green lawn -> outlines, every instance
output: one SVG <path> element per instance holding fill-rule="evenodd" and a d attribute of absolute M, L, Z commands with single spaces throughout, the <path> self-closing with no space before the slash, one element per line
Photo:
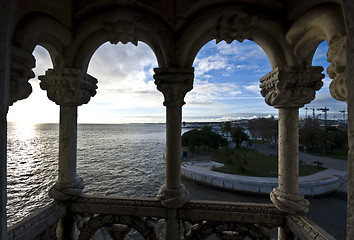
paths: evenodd
<path fill-rule="evenodd" d="M 348 150 L 346 149 L 334 149 L 336 150 L 329 151 L 326 153 L 322 153 L 322 151 L 321 150 L 313 151 L 306 151 L 306 153 L 312 154 L 318 156 L 327 157 L 331 158 L 342 159 L 347 160 L 348 152 Z"/>
<path fill-rule="evenodd" d="M 243 172 L 238 169 L 237 164 L 235 160 L 231 161 L 227 161 L 219 160 L 217 153 L 214 157 L 214 160 L 225 164 L 225 166 L 218 168 L 213 168 L 213 170 L 221 172 L 230 173 L 240 175 L 248 176 L 267 177 L 277 177 L 278 175 L 277 170 L 278 172 L 278 167 L 277 158 L 260 154 L 254 150 L 245 148 L 237 149 L 238 156 L 246 156 L 247 161 L 246 170 Z M 301 176 L 309 175 L 323 170 L 326 168 L 321 168 L 314 166 L 304 165 L 300 165 L 299 174 Z"/>

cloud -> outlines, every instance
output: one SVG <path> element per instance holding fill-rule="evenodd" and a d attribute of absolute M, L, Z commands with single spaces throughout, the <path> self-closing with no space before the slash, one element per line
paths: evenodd
<path fill-rule="evenodd" d="M 232 83 L 211 83 L 207 81 L 197 80 L 191 92 L 187 93 L 186 100 L 186 102 L 195 103 L 195 102 L 202 103 L 210 105 L 213 101 L 220 100 L 218 101 L 223 100 L 232 99 L 241 94 L 241 90 L 240 89 L 236 84 Z"/>
<path fill-rule="evenodd" d="M 263 50 L 257 45 L 250 41 L 248 41 L 241 44 L 236 42 L 229 44 L 222 42 L 216 45 L 212 42 L 207 43 L 199 52 L 194 62 L 195 72 L 196 78 L 205 79 L 217 78 L 220 81 L 229 81 L 226 79 L 232 77 L 234 78 L 241 74 L 243 76 L 246 72 L 249 77 L 254 76 L 258 78 L 262 76 L 271 70 L 267 57 Z"/>
<path fill-rule="evenodd" d="M 228 67 L 230 67 L 226 58 L 221 56 L 217 54 L 217 55 L 210 56 L 203 58 L 196 58 L 196 59 L 194 63 L 196 67 L 195 68 L 195 74 L 196 76 L 200 76 L 204 74 L 213 70 L 216 70 L 225 69 Z M 207 76 L 210 77 L 210 76 L 211 75 Z"/>
<path fill-rule="evenodd" d="M 248 91 L 253 93 L 254 94 L 260 95 L 260 84 L 259 82 L 255 82 L 249 85 L 244 86 L 244 90 L 245 89 Z"/>
<path fill-rule="evenodd" d="M 156 106 L 161 106 L 163 101 L 162 94 L 156 88 L 153 77 L 153 67 L 157 67 L 157 60 L 151 49 L 146 45 L 139 42 L 138 48 L 131 44 L 119 44 L 115 46 L 107 43 L 101 46 L 92 57 L 89 67 L 88 73 L 98 78 L 98 83 L 97 96 L 91 101 L 95 104 L 104 103 L 109 103 L 117 108 L 151 107 Z"/>
<path fill-rule="evenodd" d="M 247 40 L 242 43 L 236 42 L 236 41 L 230 44 L 228 44 L 225 42 L 221 42 L 215 46 L 221 55 L 228 56 L 232 57 L 235 61 L 240 62 L 245 62 L 263 60 L 268 60 L 266 55 L 262 48 L 255 43 Z"/>

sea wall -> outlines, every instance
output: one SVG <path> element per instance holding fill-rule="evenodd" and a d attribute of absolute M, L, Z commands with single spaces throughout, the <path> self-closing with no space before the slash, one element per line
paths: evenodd
<path fill-rule="evenodd" d="M 211 166 L 219 164 L 211 161 L 208 166 L 208 162 L 197 163 L 199 162 L 190 162 L 182 164 L 181 171 L 182 176 L 202 184 L 230 191 L 256 194 L 267 195 L 278 185 L 277 178 L 251 177 L 216 172 L 211 170 Z M 333 176 L 328 179 L 311 181 L 301 181 L 301 176 L 300 178 L 299 189 L 300 193 L 306 196 L 312 196 L 328 194 L 336 190 L 343 182 L 338 176 Z M 308 177 L 303 179 L 309 179 Z"/>

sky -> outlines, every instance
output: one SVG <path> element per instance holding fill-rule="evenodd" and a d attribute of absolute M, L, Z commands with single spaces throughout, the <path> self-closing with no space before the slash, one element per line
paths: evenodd
<path fill-rule="evenodd" d="M 183 107 L 183 121 L 189 122 L 200 121 L 225 121 L 249 118 L 273 116 L 277 117 L 277 109 L 267 105 L 260 93 L 259 79 L 272 70 L 267 57 L 261 48 L 253 42 L 246 40 L 242 43 L 235 41 L 230 44 L 223 42 L 216 44 L 214 40 L 206 44 L 199 52 L 194 62 L 195 76 L 193 90 L 188 93 L 185 98 L 186 103 Z M 98 79 L 98 87 L 96 96 L 92 97 L 89 103 L 78 107 L 78 123 L 165 123 L 165 111 L 163 95 L 156 88 L 153 77 L 153 68 L 158 67 L 154 52 L 145 44 L 140 41 L 137 47 L 130 43 L 113 45 L 105 43 L 95 52 L 89 64 L 88 73 Z M 34 91 L 27 99 L 16 102 L 9 108 L 8 117 L 8 122 L 56 123 L 59 121 L 59 107 L 47 98 L 46 92 L 40 89 L 38 75 L 43 75 L 48 68 L 53 68 L 48 52 L 43 48 L 37 45 L 33 53 L 36 59 L 35 78 L 29 81 Z M 324 113 L 316 109 L 328 107 L 328 119 L 341 119 L 343 115 L 339 111 L 346 109 L 346 103 L 337 101 L 330 96 L 329 87 L 331 80 L 324 70 L 325 75 L 323 88 L 316 93 L 316 99 L 304 107 L 315 108 L 315 114 L 320 118 L 324 118 Z M 330 64 L 325 60 L 328 49 L 327 43 L 323 41 L 318 48 L 313 59 L 313 66 L 323 66 L 325 70 Z M 300 117 L 305 117 L 306 111 L 303 107 L 300 111 Z M 312 114 L 312 110 L 308 110 L 307 114 Z"/>

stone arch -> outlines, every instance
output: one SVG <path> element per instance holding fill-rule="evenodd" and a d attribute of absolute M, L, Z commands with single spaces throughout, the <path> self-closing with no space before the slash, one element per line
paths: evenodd
<path fill-rule="evenodd" d="M 327 41 L 329 48 L 327 55 L 327 61 L 332 64 L 327 69 L 328 76 L 333 79 L 330 86 L 331 95 L 336 99 L 342 101 L 346 101 L 347 97 L 347 90 L 345 73 L 346 65 L 346 54 L 345 50 L 346 40 L 346 32 L 344 19 L 342 9 L 340 5 L 331 3 L 333 4 L 322 4 L 311 9 L 305 13 L 295 21 L 286 34 L 286 39 L 289 45 L 293 47 L 295 56 L 298 56 L 305 65 L 311 65 L 313 56 L 319 44 L 323 41 Z"/>
<path fill-rule="evenodd" d="M 139 40 L 147 44 L 153 51 L 158 61 L 159 67 L 165 67 L 172 64 L 170 56 L 173 49 L 171 46 L 173 41 L 171 32 L 165 22 L 160 17 L 153 13 L 140 11 L 140 10 L 126 7 L 116 8 L 118 7 L 107 10 L 97 11 L 96 14 L 88 16 L 81 21 L 75 31 L 76 38 L 73 46 L 68 53 L 71 61 L 71 65 L 84 71 L 86 71 L 90 60 L 94 52 L 104 43 L 108 41 L 113 44 L 120 42 L 124 43 L 131 42 L 136 46 Z"/>
<path fill-rule="evenodd" d="M 312 59 L 313 55 L 317 48 L 320 43 L 325 40 L 329 43 L 334 38 L 340 35 L 345 35 L 345 26 L 341 6 L 331 3 L 333 4 L 323 4 L 319 6 L 314 7 L 305 13 L 294 22 L 286 34 L 286 39 L 289 44 L 294 48 L 294 53 L 298 56 L 304 58 L 304 61 L 307 61 L 307 64 L 311 64 Z"/>
<path fill-rule="evenodd" d="M 266 52 L 272 68 L 279 66 L 290 65 L 297 65 L 296 59 L 284 39 L 284 29 L 280 23 L 254 14 L 243 10 L 238 5 L 220 8 L 217 8 L 196 14 L 197 17 L 186 23 L 185 31 L 181 35 L 177 44 L 177 51 L 179 54 L 179 64 L 185 67 L 191 67 L 195 57 L 199 51 L 205 44 L 211 40 L 216 39 L 216 43 L 225 40 L 228 44 L 235 40 L 241 42 L 246 38 L 258 44 Z"/>
<path fill-rule="evenodd" d="M 27 81 L 35 76 L 32 70 L 35 66 L 35 59 L 32 53 L 37 45 L 44 47 L 49 53 L 54 67 L 60 67 L 63 63 L 62 54 L 66 46 L 70 44 L 72 40 L 70 31 L 56 19 L 48 15 L 41 13 L 34 12 L 26 15 L 19 21 L 14 30 L 11 41 L 12 41 L 11 52 L 11 71 L 9 93 L 9 105 L 12 105 L 15 101 L 27 98 L 32 93 L 32 87 Z"/>
<path fill-rule="evenodd" d="M 63 60 L 62 56 L 65 49 L 72 41 L 72 35 L 70 30 L 63 24 L 53 17 L 45 14 L 36 12 L 33 12 L 26 15 L 20 20 L 15 29 L 12 39 L 12 44 L 19 48 L 20 48 L 29 53 L 32 53 L 36 45 L 40 45 L 46 49 L 49 52 L 53 62 L 54 67 L 59 67 L 63 65 Z"/>

